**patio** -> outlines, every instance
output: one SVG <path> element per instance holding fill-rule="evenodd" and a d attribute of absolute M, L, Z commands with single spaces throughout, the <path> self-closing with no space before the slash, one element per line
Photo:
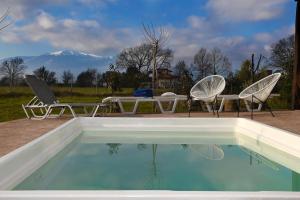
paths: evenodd
<path fill-rule="evenodd" d="M 71 118 L 66 117 L 56 119 L 48 119 L 40 121 L 22 119 L 6 122 L 0 123 L 0 157 L 22 146 L 40 136 L 57 127 L 65 122 Z M 263 112 L 255 113 L 254 120 L 260 122 L 279 128 L 293 132 L 300 135 L 300 111 L 299 110 L 295 111 L 276 111 L 273 113 L 277 116 L 274 119 L 269 112 Z M 173 114 L 145 114 L 129 115 L 129 116 L 136 117 L 186 117 L 189 115 L 186 113 L 177 113 Z M 191 113 L 191 117 L 213 117 L 212 113 L 196 112 Z M 228 112 L 222 112 L 219 117 L 236 117 L 236 113 Z M 243 112 L 239 116 L 246 118 L 250 118 L 250 113 Z M 126 116 L 128 117 L 128 115 L 112 114 L 108 116 L 115 117 L 119 117 Z"/>

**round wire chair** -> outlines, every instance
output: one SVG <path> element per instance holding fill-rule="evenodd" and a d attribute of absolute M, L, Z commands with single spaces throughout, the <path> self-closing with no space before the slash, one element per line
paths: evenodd
<path fill-rule="evenodd" d="M 192 87 L 191 92 L 190 90 L 191 97 L 195 99 L 196 100 L 201 100 L 205 102 L 211 103 L 211 102 L 215 101 L 216 96 L 222 93 L 222 92 L 225 88 L 225 84 L 226 85 L 224 77 L 223 77 L 219 75 L 210 75 L 212 76 L 208 76 L 202 79 Z"/>
<path fill-rule="evenodd" d="M 214 107 L 217 102 L 217 96 L 222 93 L 225 88 L 226 83 L 224 77 L 219 75 L 210 75 L 212 76 L 208 76 L 202 79 L 193 86 L 190 92 L 190 94 L 194 101 L 195 100 L 199 100 L 204 101 L 204 102 L 209 104 L 213 104 L 213 113 L 214 111 Z"/>
<path fill-rule="evenodd" d="M 260 80 L 249 86 L 245 89 L 239 94 L 239 98 L 242 99 L 252 102 L 257 103 L 261 103 L 265 102 L 271 93 L 271 92 L 280 78 L 281 74 L 282 73 L 274 73 Z M 252 99 L 253 97 L 253 101 Z"/>
<path fill-rule="evenodd" d="M 266 106 L 274 118 L 274 114 L 273 114 L 271 109 L 267 104 L 267 100 L 276 84 L 280 78 L 281 77 L 281 73 L 274 73 L 260 80 L 249 86 L 245 89 L 239 94 L 239 99 L 242 99 L 251 102 L 251 117 L 253 120 L 253 103 L 263 104 L 267 105 Z"/>

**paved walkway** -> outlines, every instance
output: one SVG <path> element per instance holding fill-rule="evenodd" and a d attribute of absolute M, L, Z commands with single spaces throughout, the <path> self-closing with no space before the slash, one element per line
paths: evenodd
<path fill-rule="evenodd" d="M 22 119 L 6 122 L 4 122 L 0 123 L 0 157 L 27 143 L 44 134 L 67 121 L 69 119 L 63 118 L 61 119 L 50 119 L 39 121 L 34 120 Z"/>
<path fill-rule="evenodd" d="M 38 121 L 23 119 L 0 123 L 0 157 L 25 144 L 55 128 L 67 121 L 70 118 L 61 118 L 59 119 L 50 119 Z M 255 113 L 254 120 L 264 123 L 296 133 L 300 135 L 300 111 L 275 111 L 275 118 L 270 115 L 270 113 L 265 112 Z M 178 113 L 174 114 L 145 114 L 129 115 L 135 117 L 186 117 L 189 115 L 186 113 Z M 202 113 L 196 112 L 198 113 L 192 113 L 190 117 L 215 117 L 211 114 L 202 112 Z M 226 112 L 220 113 L 220 117 L 236 117 L 236 113 Z M 241 113 L 240 117 L 250 118 L 250 113 Z M 118 114 L 111 114 L 112 117 L 117 116 L 125 116 Z"/>

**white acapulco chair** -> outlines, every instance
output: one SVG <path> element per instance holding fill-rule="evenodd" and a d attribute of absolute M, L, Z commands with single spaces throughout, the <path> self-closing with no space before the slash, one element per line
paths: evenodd
<path fill-rule="evenodd" d="M 268 106 L 267 101 L 273 89 L 280 78 L 281 77 L 281 73 L 274 73 L 260 80 L 249 86 L 245 89 L 239 94 L 239 100 L 242 99 L 251 103 L 251 119 L 253 119 L 253 103 L 256 103 L 261 104 L 266 106 L 266 107 L 270 112 L 273 117 L 275 117 L 270 107 Z M 239 115 L 239 109 L 240 103 L 239 101 L 238 112 L 238 117 Z"/>
<path fill-rule="evenodd" d="M 214 114 L 215 114 L 215 110 L 217 111 L 217 115 L 219 118 L 219 114 L 217 109 L 216 108 L 218 94 L 219 95 L 222 93 L 225 88 L 226 83 L 224 77 L 219 75 L 212 75 L 206 77 L 202 79 L 192 87 L 190 93 L 192 100 L 199 100 L 212 105 L 213 113 Z M 189 115 L 190 117 L 191 107 L 191 103 L 189 103 Z"/>

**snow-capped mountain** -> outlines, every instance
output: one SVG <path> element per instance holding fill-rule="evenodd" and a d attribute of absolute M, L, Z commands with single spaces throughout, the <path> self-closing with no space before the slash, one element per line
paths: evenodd
<path fill-rule="evenodd" d="M 113 59 L 113 56 L 101 56 L 93 54 L 91 54 L 83 52 L 78 51 L 66 50 L 62 50 L 60 51 L 52 52 L 44 55 L 60 56 L 90 56 L 90 57 L 103 59 L 104 58 L 109 58 Z"/>
<path fill-rule="evenodd" d="M 39 56 L 16 56 L 23 58 L 24 62 L 27 67 L 27 72 L 31 72 L 37 68 L 43 66 L 52 71 L 55 71 L 59 76 L 65 70 L 70 70 L 73 74 L 77 75 L 81 72 L 89 68 L 96 68 L 99 72 L 103 72 L 107 70 L 109 65 L 114 62 L 114 56 L 104 56 L 96 55 L 78 51 L 66 50 L 61 50 L 63 51 L 58 51 L 44 54 Z M 5 58 L 0 61 L 6 60 L 11 58 Z"/>

